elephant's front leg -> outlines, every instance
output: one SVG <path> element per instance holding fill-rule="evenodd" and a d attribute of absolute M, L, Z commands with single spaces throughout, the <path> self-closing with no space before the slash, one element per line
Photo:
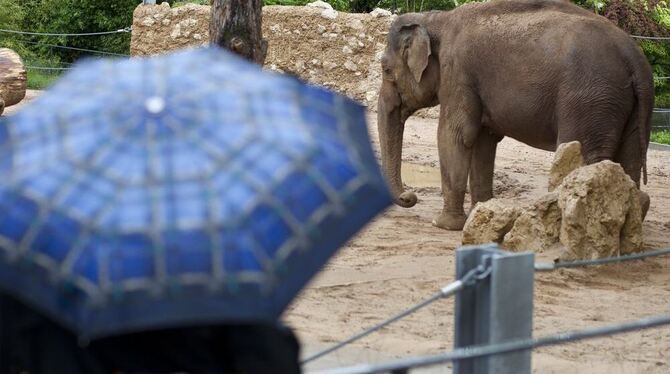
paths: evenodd
<path fill-rule="evenodd" d="M 433 225 L 449 230 L 461 230 L 465 223 L 466 217 L 463 207 L 474 144 L 479 133 L 481 116 L 478 103 L 475 99 L 469 100 L 468 95 L 460 95 L 459 102 L 453 103 L 447 107 L 443 104 L 441 108 L 440 120 L 438 128 L 438 147 L 440 162 L 442 189 L 444 197 L 444 206 L 442 212 L 433 221 Z"/>
<path fill-rule="evenodd" d="M 503 137 L 493 134 L 485 128 L 482 128 L 473 147 L 472 157 L 469 175 L 469 179 L 471 198 L 471 210 L 479 202 L 487 201 L 493 197 L 493 182 L 495 158 L 497 145 Z"/>

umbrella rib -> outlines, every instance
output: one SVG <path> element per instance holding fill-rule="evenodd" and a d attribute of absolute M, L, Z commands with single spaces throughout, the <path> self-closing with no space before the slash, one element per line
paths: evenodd
<path fill-rule="evenodd" d="M 158 222 L 159 210 L 159 198 L 154 188 L 147 188 L 149 194 L 150 206 L 150 222 L 151 229 L 149 233 L 154 249 L 154 263 L 156 280 L 159 284 L 164 285 L 167 277 L 167 261 L 165 255 L 165 248 L 160 233 L 160 226 Z M 156 180 L 156 169 L 155 161 L 160 155 L 156 154 L 155 133 L 157 124 L 156 120 L 152 118 L 146 122 L 145 141 L 145 145 L 147 154 L 145 175 L 146 181 L 152 186 Z"/>

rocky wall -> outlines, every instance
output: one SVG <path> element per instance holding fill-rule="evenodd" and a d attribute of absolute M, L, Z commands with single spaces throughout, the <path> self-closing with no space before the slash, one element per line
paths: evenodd
<path fill-rule="evenodd" d="M 381 78 L 380 60 L 388 30 L 393 17 L 383 13 L 365 14 L 350 14 L 316 7 L 266 6 L 263 10 L 263 34 L 269 44 L 265 67 L 280 72 L 290 72 L 311 83 L 325 86 L 353 98 L 375 109 Z M 182 48 L 208 45 L 209 39 L 210 7 L 191 4 L 175 8 L 163 5 L 141 5 L 135 10 L 131 45 L 131 54 L 135 56 L 154 55 Z"/>

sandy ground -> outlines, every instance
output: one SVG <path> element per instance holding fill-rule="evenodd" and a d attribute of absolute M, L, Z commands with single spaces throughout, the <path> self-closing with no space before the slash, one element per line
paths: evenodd
<path fill-rule="evenodd" d="M 432 295 L 441 287 L 455 279 L 455 250 L 460 244 L 461 232 L 442 231 L 429 224 L 441 207 L 436 142 L 436 120 L 410 119 L 406 128 L 403 154 L 405 183 L 416 188 L 420 201 L 414 208 L 392 207 L 351 240 L 286 313 L 286 321 L 296 329 L 308 355 L 344 339 Z M 670 312 L 670 257 L 623 264 L 537 274 L 535 280 L 534 336 L 619 322 Z M 536 350 L 533 357 L 534 373 L 670 373 L 670 327 Z M 452 349 L 453 335 L 453 300 L 444 300 L 342 350 L 308 365 L 308 369 L 314 370 L 416 355 L 440 353 Z M 500 196 L 526 203 L 545 193 L 552 153 L 538 150 L 507 138 L 500 144 L 496 164 L 495 192 Z M 670 152 L 651 150 L 649 154 L 649 184 L 644 188 L 651 196 L 652 204 L 644 225 L 645 245 L 648 249 L 670 247 Z M 370 115 L 370 132 L 376 144 L 376 118 Z M 537 261 L 551 261 L 551 254 L 537 254 Z M 435 373 L 450 372 L 449 366 L 428 370 Z"/>
<path fill-rule="evenodd" d="M 415 188 L 421 201 L 411 209 L 392 207 L 356 236 L 311 284 L 285 314 L 285 319 L 297 332 L 307 355 L 344 339 L 432 295 L 441 287 L 453 281 L 455 271 L 454 256 L 461 239 L 461 232 L 449 232 L 433 227 L 430 222 L 441 206 L 436 145 L 436 120 L 412 119 L 407 122 L 403 154 L 405 183 Z M 537 274 L 535 288 L 534 336 L 541 336 L 558 332 L 614 323 L 670 312 L 670 256 L 624 264 Z M 670 373 L 670 327 L 651 330 L 547 348 L 538 349 L 533 356 L 534 373 Z M 453 333 L 453 299 L 439 302 L 383 330 L 307 366 L 308 371 L 409 356 L 444 352 L 452 349 Z M 495 191 L 497 195 L 525 203 L 544 194 L 552 153 L 535 149 L 506 138 L 500 145 L 496 165 Z M 646 249 L 670 248 L 670 151 L 649 150 L 649 183 L 645 188 L 653 201 L 644 226 Z M 375 114 L 369 116 L 370 132 L 377 148 Z M 450 365 L 417 372 L 450 373 Z M 538 261 L 550 261 L 552 254 L 537 254 Z M 5 115 L 14 113 L 21 105 L 7 108 Z M 28 99 L 35 97 L 39 92 L 28 91 Z"/>

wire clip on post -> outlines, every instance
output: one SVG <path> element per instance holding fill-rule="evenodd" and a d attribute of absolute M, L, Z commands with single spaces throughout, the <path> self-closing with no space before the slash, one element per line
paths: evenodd
<path fill-rule="evenodd" d="M 533 252 L 521 253 L 513 253 L 500 250 L 496 245 L 470 246 L 457 249 L 456 278 L 460 279 L 484 264 L 487 274 L 480 279 L 471 287 L 465 288 L 456 294 L 455 311 L 455 333 L 454 348 L 458 349 L 471 346 L 493 344 L 516 339 L 529 339 L 532 335 L 534 265 L 534 256 Z M 455 362 L 453 374 L 522 374 L 531 372 L 531 349 L 502 355 L 482 357 Z"/>

